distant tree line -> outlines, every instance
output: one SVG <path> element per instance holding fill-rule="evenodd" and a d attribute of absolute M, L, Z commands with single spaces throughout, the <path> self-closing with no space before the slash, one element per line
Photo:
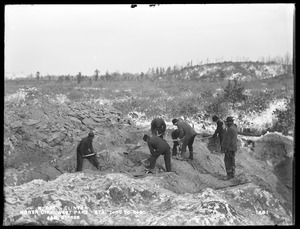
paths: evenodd
<path fill-rule="evenodd" d="M 117 81 L 146 80 L 153 80 L 166 78 L 171 77 L 176 79 L 180 79 L 186 76 L 186 71 L 189 71 L 188 78 L 193 79 L 197 78 L 198 74 L 196 67 L 204 65 L 211 65 L 219 63 L 235 63 L 235 64 L 243 62 L 255 63 L 266 64 L 280 64 L 288 66 L 287 71 L 290 74 L 292 70 L 293 57 L 292 59 L 288 53 L 283 56 L 270 57 L 272 56 L 265 57 L 261 57 L 259 61 L 254 62 L 249 60 L 249 58 L 241 57 L 237 57 L 235 61 L 223 61 L 223 57 L 219 58 L 216 58 L 213 63 L 208 57 L 205 62 L 199 60 L 197 65 L 193 65 L 193 60 L 187 62 L 185 66 L 181 66 L 177 65 L 165 67 L 155 67 L 149 68 L 146 72 L 136 73 L 135 74 L 126 72 L 125 73 L 113 72 L 111 73 L 107 71 L 101 75 L 100 70 L 96 69 L 93 75 L 89 76 L 80 74 L 82 73 L 80 72 L 76 75 L 49 75 L 49 74 L 42 76 L 38 70 L 35 74 L 35 80 L 40 81 L 40 80 L 47 81 L 56 81 L 60 83 L 65 82 L 76 81 L 78 85 L 82 82 L 87 81 L 91 82 L 94 81 Z M 221 79 L 227 77 L 221 69 L 218 74 Z M 32 80 L 34 79 L 33 75 L 31 73 L 26 79 Z"/>

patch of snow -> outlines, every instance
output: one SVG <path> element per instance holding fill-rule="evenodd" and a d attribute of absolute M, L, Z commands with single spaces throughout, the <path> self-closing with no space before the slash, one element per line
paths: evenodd
<path fill-rule="evenodd" d="M 131 97 L 127 96 L 122 97 L 124 98 L 117 98 L 112 101 L 113 102 L 123 102 L 127 101 L 131 99 Z"/>
<path fill-rule="evenodd" d="M 28 93 L 29 92 L 33 91 L 37 91 L 37 88 L 33 87 L 23 87 L 25 88 L 21 88 L 16 92 L 12 94 L 6 95 L 5 98 L 5 102 L 14 102 L 18 103 L 25 100 L 26 96 Z"/>
<path fill-rule="evenodd" d="M 91 100 L 92 102 L 97 103 L 100 105 L 106 105 L 104 104 L 108 105 L 112 105 L 113 102 L 111 100 L 100 98 Z"/>
<path fill-rule="evenodd" d="M 272 64 L 274 65 L 263 65 L 264 70 L 263 68 L 263 70 L 268 72 L 270 76 L 268 77 L 275 77 L 273 76 L 284 74 L 285 70 L 283 69 L 282 65 Z"/>
<path fill-rule="evenodd" d="M 20 103 L 18 102 L 24 101 L 27 94 L 27 92 L 20 90 L 19 89 L 16 93 L 10 94 L 5 96 L 5 102 L 15 102 Z"/>
<path fill-rule="evenodd" d="M 228 77 L 229 80 L 232 80 L 236 78 L 239 78 L 243 75 L 240 73 L 235 73 Z"/>
<path fill-rule="evenodd" d="M 66 95 L 62 94 L 58 94 L 57 96 L 56 94 L 56 99 L 59 103 L 63 104 L 61 103 L 65 103 L 69 101 L 70 101 L 67 97 Z"/>
<path fill-rule="evenodd" d="M 283 138 L 286 138 L 292 141 L 294 140 L 294 137 L 290 136 L 283 135 L 282 133 L 276 131 L 274 132 L 268 132 L 264 135 L 266 136 L 267 135 L 274 135 L 275 134 Z"/>
<path fill-rule="evenodd" d="M 231 66 L 226 67 L 225 70 L 228 71 L 233 71 L 234 70 L 234 66 L 231 65 Z"/>
<path fill-rule="evenodd" d="M 255 75 L 260 78 L 262 77 L 262 72 L 259 70 L 255 70 Z"/>
<path fill-rule="evenodd" d="M 197 133 L 204 133 L 202 132 L 214 134 L 213 133 L 216 128 L 216 124 L 210 121 L 198 120 L 192 118 L 184 117 L 178 117 L 183 120 L 192 126 Z M 135 112 L 129 112 L 128 117 L 130 118 L 135 122 L 137 126 L 144 127 L 149 127 L 150 129 L 152 119 L 147 118 L 145 114 L 145 113 L 133 111 Z M 164 120 L 168 129 L 177 129 L 177 127 L 173 125 L 172 120 L 168 121 L 164 116 L 163 118 Z"/>
<path fill-rule="evenodd" d="M 186 91 L 188 92 L 184 92 L 180 95 L 187 97 L 191 97 L 193 94 L 193 92 L 191 91 Z"/>
<path fill-rule="evenodd" d="M 243 123 L 247 122 L 247 123 L 251 124 L 248 126 L 243 125 L 245 126 L 244 127 L 254 128 L 260 130 L 266 127 L 270 127 L 273 125 L 274 119 L 275 117 L 273 113 L 276 109 L 283 110 L 285 109 L 286 105 L 286 99 L 279 99 L 281 100 L 276 100 L 271 102 L 268 108 L 262 112 L 261 113 L 253 112 L 247 115 L 243 116 L 243 120 L 242 118 Z"/>
<path fill-rule="evenodd" d="M 252 93 L 252 90 L 250 89 L 245 89 L 244 92 L 244 94 L 248 96 L 252 95 L 251 91 Z"/>
<path fill-rule="evenodd" d="M 53 103 L 57 103 L 61 104 L 65 103 L 70 102 L 70 101 L 65 94 L 58 94 L 54 97 L 56 98 L 49 98 L 49 97 L 47 94 L 46 97 L 48 97 L 49 101 Z"/>

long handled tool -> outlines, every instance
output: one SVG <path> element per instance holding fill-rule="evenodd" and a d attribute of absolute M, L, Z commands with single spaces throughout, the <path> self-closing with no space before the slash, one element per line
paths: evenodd
<path fill-rule="evenodd" d="M 133 151 L 141 147 L 141 145 L 137 145 L 135 146 L 127 152 L 122 153 L 125 154 L 126 154 L 126 155 L 131 153 Z"/>
<path fill-rule="evenodd" d="M 209 137 L 203 137 L 198 140 L 203 140 L 208 139 L 213 137 L 211 136 L 207 136 Z"/>
<path fill-rule="evenodd" d="M 203 140 L 208 139 L 213 137 L 211 136 L 206 136 L 208 137 L 203 137 L 198 140 Z M 172 139 L 172 141 L 180 141 L 182 139 Z"/>

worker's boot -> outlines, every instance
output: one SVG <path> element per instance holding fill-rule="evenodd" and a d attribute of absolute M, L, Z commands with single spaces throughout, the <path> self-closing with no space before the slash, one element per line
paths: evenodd
<path fill-rule="evenodd" d="M 230 180 L 232 177 L 233 179 L 232 172 L 227 172 L 227 175 L 226 180 Z"/>
<path fill-rule="evenodd" d="M 231 178 L 234 178 L 234 172 L 231 172 Z"/>
<path fill-rule="evenodd" d="M 144 173 L 149 174 L 156 174 L 156 173 L 155 169 L 148 168 L 150 169 L 146 170 L 146 172 Z"/>

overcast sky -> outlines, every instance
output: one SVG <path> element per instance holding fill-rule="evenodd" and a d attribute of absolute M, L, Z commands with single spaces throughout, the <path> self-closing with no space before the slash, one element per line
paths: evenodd
<path fill-rule="evenodd" d="M 136 8 L 131 8 L 129 4 L 125 5 L 6 5 L 5 10 L 5 72 L 17 72 L 35 73 L 40 70 L 41 75 L 52 74 L 70 74 L 74 75 L 80 72 L 85 75 L 92 75 L 96 69 L 100 69 L 100 74 L 116 71 L 138 73 L 145 72 L 152 67 L 165 67 L 177 65 L 183 65 L 192 60 L 195 65 L 201 61 L 221 59 L 225 61 L 243 57 L 253 60 L 263 57 L 283 56 L 287 53 L 293 54 L 293 36 L 294 4 L 203 4 L 161 5 L 153 7 L 138 4 Z"/>

